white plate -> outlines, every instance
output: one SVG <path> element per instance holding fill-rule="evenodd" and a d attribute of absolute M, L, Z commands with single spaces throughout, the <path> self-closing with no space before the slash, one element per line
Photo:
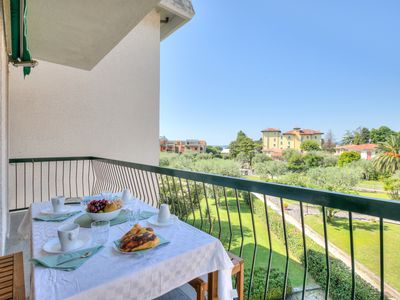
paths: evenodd
<path fill-rule="evenodd" d="M 56 254 L 69 252 L 77 250 L 89 245 L 91 242 L 91 235 L 84 233 L 80 233 L 77 240 L 75 248 L 68 251 L 62 251 L 61 248 L 60 242 L 58 238 L 53 238 L 49 240 L 44 244 L 42 249 L 46 252 L 49 253 Z"/>
<path fill-rule="evenodd" d="M 178 217 L 174 215 L 171 215 L 170 219 L 167 222 L 161 223 L 158 222 L 158 215 L 155 215 L 147 219 L 147 222 L 151 224 L 151 225 L 163 227 L 170 226 L 174 224 L 178 219 Z"/>
<path fill-rule="evenodd" d="M 59 212 L 54 212 L 54 211 L 52 207 L 43 210 L 42 209 L 40 213 L 42 214 L 49 215 L 60 215 L 68 213 L 72 211 L 72 207 L 69 206 L 65 206 L 64 210 L 63 210 Z"/>

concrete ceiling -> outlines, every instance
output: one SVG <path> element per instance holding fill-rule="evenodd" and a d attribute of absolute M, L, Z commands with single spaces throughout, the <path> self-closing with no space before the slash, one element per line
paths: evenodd
<path fill-rule="evenodd" d="M 29 47 L 34 58 L 83 69 L 90 70 L 110 51 L 153 9 L 157 6 L 160 0 L 54 0 L 36 0 L 28 2 L 28 31 Z"/>

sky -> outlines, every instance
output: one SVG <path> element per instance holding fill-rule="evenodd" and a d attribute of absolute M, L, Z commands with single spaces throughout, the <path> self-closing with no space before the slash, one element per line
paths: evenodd
<path fill-rule="evenodd" d="M 373 128 L 385 125 L 400 131 L 400 1 L 396 0 L 337 0 L 333 1 L 279 0 L 192 0 L 196 13 L 193 19 L 161 43 L 160 134 L 170 139 L 183 139 L 192 138 L 205 139 L 209 145 L 225 145 L 235 139 L 237 132 L 241 130 L 254 139 L 260 139 L 262 129 L 271 127 L 289 130 L 294 127 L 311 128 L 325 132 L 332 130 L 336 139 L 340 140 L 345 131 L 362 126 Z"/>

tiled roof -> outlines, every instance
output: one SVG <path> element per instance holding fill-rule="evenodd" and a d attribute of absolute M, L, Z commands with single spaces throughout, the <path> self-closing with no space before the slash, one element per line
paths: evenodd
<path fill-rule="evenodd" d="M 336 149 L 349 150 L 357 151 L 368 150 L 373 150 L 378 148 L 378 145 L 376 144 L 361 144 L 359 145 L 349 145 L 337 146 Z"/>
<path fill-rule="evenodd" d="M 263 129 L 262 132 L 281 132 L 281 130 L 276 128 L 265 128 L 267 129 Z"/>
<path fill-rule="evenodd" d="M 298 130 L 291 130 L 284 133 L 282 134 L 289 135 L 294 135 L 299 133 L 301 135 L 309 135 L 324 134 L 321 132 L 316 130 L 310 129 L 300 129 Z"/>

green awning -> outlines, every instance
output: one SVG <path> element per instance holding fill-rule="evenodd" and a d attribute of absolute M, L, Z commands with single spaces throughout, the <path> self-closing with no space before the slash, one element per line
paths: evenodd
<path fill-rule="evenodd" d="M 31 62 L 31 56 L 28 48 L 27 37 L 27 30 L 26 21 L 27 9 L 26 0 L 10 0 L 11 20 L 11 37 L 12 51 L 11 56 L 14 61 L 27 62 Z M 27 66 L 24 66 L 23 69 L 24 76 L 29 75 L 30 73 L 31 67 Z M 20 6 L 23 2 L 23 7 Z M 22 24 L 22 30 L 20 29 Z M 22 37 L 20 36 L 22 31 Z M 23 18 L 21 21 L 21 17 Z"/>

